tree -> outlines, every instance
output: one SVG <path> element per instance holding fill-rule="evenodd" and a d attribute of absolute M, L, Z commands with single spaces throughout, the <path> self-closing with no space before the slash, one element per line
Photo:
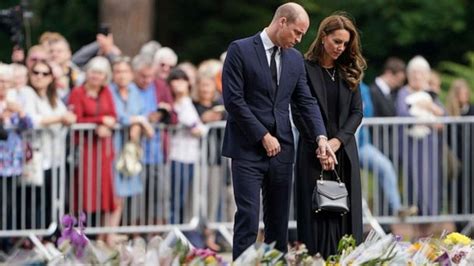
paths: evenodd
<path fill-rule="evenodd" d="M 470 84 L 470 88 L 474 88 L 474 52 L 470 51 L 465 54 L 465 58 L 469 64 L 465 65 L 454 62 L 448 61 L 442 61 L 439 66 L 439 69 L 443 71 L 442 78 L 443 87 L 448 88 L 452 83 L 455 79 L 462 78 L 466 80 Z M 474 100 L 474 94 L 471 94 L 471 99 Z"/>
<path fill-rule="evenodd" d="M 153 19 L 152 15 L 154 8 L 154 0 L 102 0 L 100 6 L 100 21 L 104 22 L 110 25 L 111 31 L 114 35 L 114 41 L 121 49 L 123 53 L 131 56 L 135 55 L 143 44 L 153 38 Z"/>

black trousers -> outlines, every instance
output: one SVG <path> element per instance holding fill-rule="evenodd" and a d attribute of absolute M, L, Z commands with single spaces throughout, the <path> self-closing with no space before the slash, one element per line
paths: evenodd
<path fill-rule="evenodd" d="M 267 158 L 260 161 L 250 161 L 239 159 L 232 159 L 232 169 L 234 193 L 237 209 L 235 216 L 233 247 L 233 260 L 237 259 L 244 251 L 256 241 L 258 231 L 260 204 L 260 191 L 262 191 L 263 219 L 265 227 L 264 231 L 265 235 L 265 243 L 277 242 L 275 248 L 283 252 L 287 253 L 289 210 L 289 206 L 291 193 L 292 163 L 282 163 L 274 158 Z"/>

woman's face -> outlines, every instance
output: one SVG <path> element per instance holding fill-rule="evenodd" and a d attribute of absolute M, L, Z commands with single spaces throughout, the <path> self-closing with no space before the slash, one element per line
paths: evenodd
<path fill-rule="evenodd" d="M 53 80 L 52 74 L 50 68 L 46 65 L 42 63 L 37 63 L 39 64 L 34 65 L 30 73 L 30 82 L 34 89 L 45 89 L 50 85 Z"/>
<path fill-rule="evenodd" d="M 458 94 L 458 98 L 459 102 L 461 105 L 468 104 L 470 100 L 470 92 L 468 88 L 464 86 L 463 86 L 459 89 Z"/>
<path fill-rule="evenodd" d="M 184 79 L 175 79 L 170 82 L 170 85 L 172 90 L 175 95 L 180 95 L 187 94 L 190 85 L 189 82 Z"/>
<path fill-rule="evenodd" d="M 427 88 L 428 87 L 429 79 L 429 74 L 422 70 L 419 70 L 415 69 L 408 73 L 408 83 L 411 89 L 415 91 L 420 91 Z"/>
<path fill-rule="evenodd" d="M 216 85 L 214 80 L 210 78 L 202 78 L 199 80 L 198 89 L 198 96 L 200 100 L 205 101 L 213 100 L 215 95 L 216 89 Z"/>
<path fill-rule="evenodd" d="M 348 31 L 344 29 L 340 29 L 334 31 L 327 35 L 323 37 L 323 44 L 325 53 L 333 60 L 337 60 L 342 53 L 344 52 L 348 45 L 351 37 L 349 31 Z"/>
<path fill-rule="evenodd" d="M 103 86 L 106 82 L 107 75 L 104 72 L 91 69 L 92 70 L 88 70 L 86 76 L 86 83 L 91 86 L 94 87 L 99 87 Z"/>

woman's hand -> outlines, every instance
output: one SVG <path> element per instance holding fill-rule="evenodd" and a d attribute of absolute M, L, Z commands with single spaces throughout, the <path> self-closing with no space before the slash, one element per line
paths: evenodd
<path fill-rule="evenodd" d="M 102 124 L 110 128 L 113 128 L 115 126 L 116 120 L 114 117 L 110 116 L 104 116 L 102 119 Z"/>
<path fill-rule="evenodd" d="M 102 125 L 98 125 L 96 129 L 96 132 L 98 136 L 102 138 L 109 137 L 112 135 L 112 130 L 106 126 Z"/>
<path fill-rule="evenodd" d="M 328 143 L 334 153 L 338 151 L 340 148 L 342 143 L 341 143 L 339 139 L 335 138 L 333 138 L 329 140 Z"/>
<path fill-rule="evenodd" d="M 214 122 L 214 121 L 218 121 L 222 120 L 222 114 L 221 112 L 217 112 L 212 110 L 207 110 L 209 111 L 205 111 L 201 116 L 201 119 L 203 123 Z"/>
<path fill-rule="evenodd" d="M 61 121 L 63 125 L 70 125 L 75 123 L 76 121 L 76 116 L 75 114 L 71 112 L 67 112 L 61 117 Z"/>
<path fill-rule="evenodd" d="M 331 156 L 327 156 L 326 158 L 320 158 L 320 163 L 324 171 L 327 171 L 334 170 L 336 164 L 334 160 Z"/>

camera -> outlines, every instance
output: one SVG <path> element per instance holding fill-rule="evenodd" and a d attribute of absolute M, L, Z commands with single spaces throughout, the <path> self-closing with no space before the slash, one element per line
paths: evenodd
<path fill-rule="evenodd" d="M 110 33 L 110 28 L 109 24 L 105 23 L 101 23 L 99 27 L 98 32 L 100 34 L 102 34 L 106 36 Z"/>
<path fill-rule="evenodd" d="M 29 0 L 22 0 L 20 4 L 6 9 L 0 9 L 0 30 L 4 31 L 10 35 L 10 39 L 15 46 L 23 47 L 24 39 L 23 28 L 25 20 L 32 18 L 32 13 L 29 9 Z"/>

